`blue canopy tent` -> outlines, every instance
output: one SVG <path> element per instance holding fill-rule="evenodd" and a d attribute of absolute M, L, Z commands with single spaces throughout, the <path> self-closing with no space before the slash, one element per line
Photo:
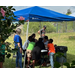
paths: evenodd
<path fill-rule="evenodd" d="M 74 21 L 75 19 L 75 17 L 64 15 L 66 14 L 63 14 L 50 10 L 36 6 L 32 7 L 24 9 L 14 12 L 15 15 L 17 16 L 16 19 L 18 22 L 18 18 L 21 16 L 25 18 L 25 20 L 30 20 L 28 21 L 33 22 L 46 21 L 54 22 L 61 21 Z"/>
<path fill-rule="evenodd" d="M 63 14 L 50 10 L 36 6 L 28 8 L 20 10 L 19 10 L 15 12 L 14 13 L 16 17 L 16 19 L 15 17 L 16 21 L 20 20 L 17 18 L 20 18 L 20 16 L 24 17 L 26 22 L 27 21 L 28 21 L 27 30 L 26 41 L 28 38 L 28 34 L 29 22 L 54 22 L 67 21 L 75 21 L 75 17 L 64 15 L 66 14 Z M 24 62 L 24 66 L 22 67 L 25 67 L 25 60 Z M 26 53 L 25 54 L 26 56 Z"/>

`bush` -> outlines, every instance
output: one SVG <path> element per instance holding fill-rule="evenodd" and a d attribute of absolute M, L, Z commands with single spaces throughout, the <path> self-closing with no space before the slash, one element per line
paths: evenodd
<path fill-rule="evenodd" d="M 35 33 L 33 32 L 37 33 L 38 31 L 38 30 L 42 29 L 42 28 L 45 24 L 47 26 L 46 33 L 55 32 L 56 32 L 56 27 L 53 27 L 55 26 L 51 24 L 53 23 L 47 22 L 41 22 L 41 26 L 40 27 L 40 22 L 30 22 L 29 25 L 29 30 L 28 28 L 30 34 L 31 33 Z M 26 32 L 27 28 L 27 23 L 25 23 L 23 27 L 23 31 Z"/>

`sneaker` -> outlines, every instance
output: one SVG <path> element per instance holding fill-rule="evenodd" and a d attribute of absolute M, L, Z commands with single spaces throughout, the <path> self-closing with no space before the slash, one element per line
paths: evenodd
<path fill-rule="evenodd" d="M 51 65 L 49 64 L 47 64 L 47 67 Z"/>
<path fill-rule="evenodd" d="M 29 65 L 29 68 L 33 68 L 33 65 Z"/>

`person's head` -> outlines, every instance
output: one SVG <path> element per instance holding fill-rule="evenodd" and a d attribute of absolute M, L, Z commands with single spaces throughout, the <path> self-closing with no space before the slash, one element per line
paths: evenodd
<path fill-rule="evenodd" d="M 31 36 L 33 36 L 31 37 L 35 39 L 36 35 L 34 32 Z"/>
<path fill-rule="evenodd" d="M 46 28 L 45 24 L 43 27 L 44 31 Z"/>
<path fill-rule="evenodd" d="M 49 43 L 53 43 L 53 39 L 51 39 L 50 38 Z"/>
<path fill-rule="evenodd" d="M 44 36 L 44 40 L 43 38 L 44 42 L 48 41 L 48 36 Z"/>
<path fill-rule="evenodd" d="M 21 34 L 21 29 L 19 28 L 16 29 L 16 34 Z"/>
<path fill-rule="evenodd" d="M 30 42 L 32 40 L 32 36 L 29 36 L 28 39 Z"/>

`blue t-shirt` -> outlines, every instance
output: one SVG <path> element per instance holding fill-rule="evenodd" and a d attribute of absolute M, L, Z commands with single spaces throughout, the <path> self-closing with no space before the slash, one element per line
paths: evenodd
<path fill-rule="evenodd" d="M 22 48 L 22 40 L 20 36 L 18 35 L 16 35 L 14 36 L 15 48 L 18 46 L 17 43 L 21 43 L 20 44 Z"/>

